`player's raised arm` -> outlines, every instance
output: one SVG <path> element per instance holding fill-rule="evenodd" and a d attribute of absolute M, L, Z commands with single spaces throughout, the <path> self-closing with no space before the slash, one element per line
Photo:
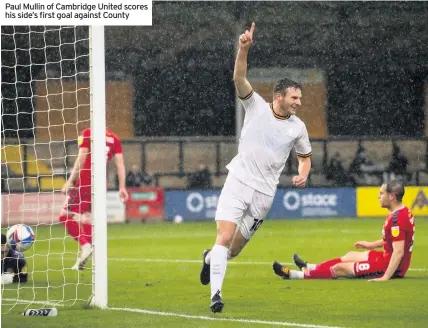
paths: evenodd
<path fill-rule="evenodd" d="M 87 155 L 89 151 L 89 148 L 84 147 L 80 147 L 79 150 L 78 155 L 76 159 L 71 173 L 69 178 L 62 188 L 62 193 L 66 193 L 69 188 L 74 185 L 79 175 L 80 170 L 83 166 L 85 162 Z"/>
<path fill-rule="evenodd" d="M 253 35 L 255 27 L 255 23 L 252 23 L 250 30 L 246 30 L 245 33 L 241 34 L 239 38 L 239 47 L 235 63 L 234 72 L 233 78 L 237 93 L 240 98 L 245 98 L 250 95 L 253 89 L 246 77 L 247 73 L 247 60 L 248 52 L 250 47 L 253 42 Z"/>

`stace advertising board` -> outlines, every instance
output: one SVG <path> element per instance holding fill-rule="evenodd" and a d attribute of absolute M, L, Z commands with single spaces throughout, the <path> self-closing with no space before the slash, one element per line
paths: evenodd
<path fill-rule="evenodd" d="M 355 189 L 351 188 L 307 188 L 303 189 L 278 189 L 273 202 L 272 207 L 267 218 L 332 218 L 336 217 L 345 218 L 356 217 L 356 200 Z"/>
<path fill-rule="evenodd" d="M 355 189 L 351 188 L 310 188 L 306 189 L 278 189 L 270 211 L 266 218 L 276 219 L 287 218 L 300 218 L 309 217 L 313 218 L 334 217 L 356 217 L 356 198 Z M 170 219 L 178 215 L 182 216 L 186 220 L 210 220 L 214 219 L 220 191 L 203 191 L 194 190 L 190 191 L 166 191 L 165 212 L 167 218 Z"/>

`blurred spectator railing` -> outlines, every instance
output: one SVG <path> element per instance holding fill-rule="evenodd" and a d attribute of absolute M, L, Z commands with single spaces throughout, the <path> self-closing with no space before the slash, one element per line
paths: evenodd
<path fill-rule="evenodd" d="M 227 171 L 225 167 L 236 154 L 237 150 L 237 145 L 235 137 L 149 137 L 123 140 L 123 145 L 126 167 L 136 164 L 141 167 L 142 171 L 153 175 L 155 179 L 155 184 L 167 188 L 186 188 L 188 175 L 197 172 L 201 166 L 205 166 L 212 175 L 214 188 L 223 186 Z M 326 167 L 332 157 L 339 153 L 341 162 L 347 172 L 359 147 L 363 146 L 371 159 L 387 168 L 391 159 L 394 141 L 408 161 L 407 171 L 410 178 L 406 183 L 413 185 L 428 184 L 428 138 L 418 138 L 350 137 L 330 137 L 326 139 L 312 139 L 313 154 L 310 180 L 311 186 L 332 186 L 332 181 L 326 179 Z M 37 158 L 52 170 L 52 175 L 56 177 L 66 177 L 72 168 L 78 151 L 76 141 L 65 142 L 65 148 L 60 142 L 58 146 L 51 144 L 35 146 L 33 141 L 24 142 L 20 139 L 23 146 L 22 163 L 22 173 L 15 172 L 3 162 L 2 179 L 3 190 L 30 191 L 35 188 L 24 183 L 29 180 L 48 178 L 35 175 L 28 172 L 27 158 Z M 293 152 L 287 163 L 280 180 L 280 186 L 287 186 L 291 184 L 289 177 L 297 172 L 297 159 Z M 108 172 L 109 177 L 108 184 L 110 188 L 114 188 L 114 168 L 110 166 Z M 16 140 L 4 140 L 6 145 L 16 144 Z M 20 181 L 12 188 L 9 180 Z M 384 171 L 375 172 L 379 177 Z M 43 184 L 39 183 L 37 188 L 42 189 Z M 359 182 L 358 184 L 366 185 L 371 183 Z"/>
<path fill-rule="evenodd" d="M 155 137 L 151 138 L 139 138 L 123 141 L 126 165 L 139 164 L 143 171 L 154 175 L 156 184 L 168 188 L 185 188 L 187 177 L 196 171 L 201 165 L 206 166 L 213 176 L 213 187 L 222 187 L 227 173 L 226 166 L 237 153 L 237 145 L 235 137 Z M 371 159 L 387 168 L 391 159 L 394 141 L 408 160 L 408 172 L 411 178 L 407 184 L 419 185 L 428 183 L 428 138 L 404 138 L 368 137 L 331 137 L 327 139 L 311 139 L 313 149 L 312 164 L 313 168 L 311 173 L 310 182 L 313 186 L 331 186 L 332 182 L 326 179 L 325 174 L 326 165 L 334 154 L 340 153 L 343 166 L 347 172 L 359 147 L 363 146 Z M 280 185 L 285 186 L 290 185 L 290 176 L 297 172 L 297 158 L 293 152 L 287 163 L 280 181 Z M 373 173 L 381 177 L 384 170 Z M 421 173 L 427 173 L 426 179 L 421 179 Z M 362 181 L 357 184 L 368 184 Z M 378 185 L 378 181 L 372 184 Z"/>

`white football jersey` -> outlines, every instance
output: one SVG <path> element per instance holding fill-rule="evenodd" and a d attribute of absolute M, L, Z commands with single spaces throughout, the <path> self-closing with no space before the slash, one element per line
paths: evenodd
<path fill-rule="evenodd" d="M 303 157 L 311 157 L 312 151 L 306 127 L 304 123 L 297 117 L 293 115 L 285 117 L 280 116 L 274 113 L 272 105 L 268 103 L 256 92 L 252 91 L 246 98 L 240 99 L 246 112 L 243 126 L 239 142 L 238 153 L 226 167 L 230 173 L 246 184 L 258 191 L 271 196 L 275 194 L 279 179 L 292 148 L 294 148 L 298 156 Z"/>

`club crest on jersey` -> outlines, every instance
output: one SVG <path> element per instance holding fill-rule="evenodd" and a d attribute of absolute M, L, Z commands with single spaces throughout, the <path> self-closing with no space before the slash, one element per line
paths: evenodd
<path fill-rule="evenodd" d="M 395 226 L 391 228 L 391 233 L 393 237 L 398 237 L 400 233 L 400 230 L 398 226 Z"/>

